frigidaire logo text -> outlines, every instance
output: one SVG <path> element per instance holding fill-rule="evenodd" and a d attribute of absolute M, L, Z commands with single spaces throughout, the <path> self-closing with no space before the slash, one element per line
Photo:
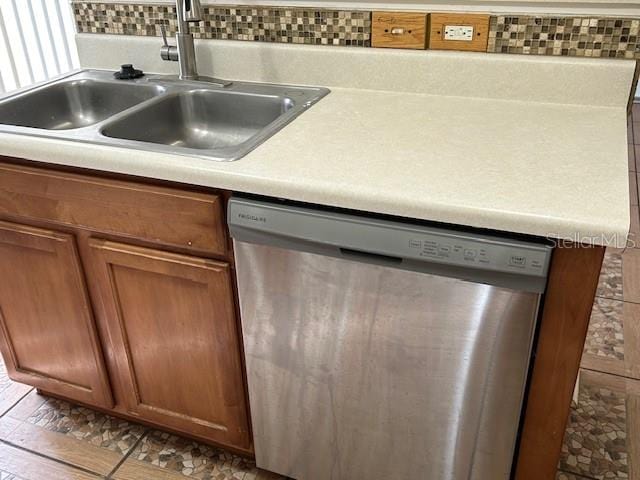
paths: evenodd
<path fill-rule="evenodd" d="M 267 219 L 263 216 L 251 215 L 252 214 L 239 213 L 238 216 L 243 219 L 252 221 L 257 222 L 266 223 Z"/>

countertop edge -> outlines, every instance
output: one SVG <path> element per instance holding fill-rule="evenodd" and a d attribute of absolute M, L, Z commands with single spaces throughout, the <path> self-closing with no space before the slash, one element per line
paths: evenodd
<path fill-rule="evenodd" d="M 135 159 L 118 155 L 120 148 L 0 133 L 0 155 L 51 165 L 72 167 L 174 182 L 197 186 L 223 189 L 238 192 L 282 198 L 297 201 L 437 222 L 543 237 L 553 239 L 618 248 L 625 248 L 630 225 L 629 221 L 596 224 L 551 217 L 540 218 L 515 212 L 497 212 L 471 207 L 431 204 L 427 210 L 416 202 L 403 201 L 400 207 L 392 196 L 367 198 L 352 195 L 348 192 L 300 185 L 264 179 L 222 170 L 214 171 L 202 169 L 183 160 L 187 157 L 176 155 L 137 154 Z M 87 156 L 92 153 L 97 154 L 93 161 L 87 162 Z M 528 225 L 523 228 L 523 217 Z M 333 201 L 326 201 L 330 195 Z M 99 162 L 100 168 L 94 166 Z"/>

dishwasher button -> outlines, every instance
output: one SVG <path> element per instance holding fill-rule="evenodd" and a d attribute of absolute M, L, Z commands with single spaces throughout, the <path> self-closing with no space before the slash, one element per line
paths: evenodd
<path fill-rule="evenodd" d="M 476 250 L 472 249 L 465 249 L 464 252 L 464 256 L 465 260 L 474 260 L 477 254 Z"/>
<path fill-rule="evenodd" d="M 510 266 L 519 267 L 525 267 L 526 263 L 526 257 L 518 255 L 512 255 L 509 260 L 509 264 Z"/>
<path fill-rule="evenodd" d="M 417 239 L 412 239 L 414 240 L 410 240 L 409 243 L 410 248 L 418 248 L 416 249 L 422 248 L 422 241 Z"/>

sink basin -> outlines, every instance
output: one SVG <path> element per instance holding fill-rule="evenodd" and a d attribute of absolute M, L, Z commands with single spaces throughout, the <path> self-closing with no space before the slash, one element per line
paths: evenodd
<path fill-rule="evenodd" d="M 329 92 L 326 88 L 242 82 L 233 82 L 223 87 L 204 81 L 185 81 L 169 76 L 149 74 L 134 80 L 116 80 L 112 72 L 88 69 L 70 73 L 57 79 L 0 98 L 0 132 L 95 144 L 121 148 L 124 155 L 133 150 L 188 156 L 220 161 L 232 161 L 241 158 L 300 115 Z"/>
<path fill-rule="evenodd" d="M 202 150 L 225 149 L 238 146 L 246 142 L 294 106 L 291 99 L 284 97 L 209 90 L 201 89 L 167 96 L 119 119 L 110 124 L 102 130 L 102 134 L 109 137 Z"/>
<path fill-rule="evenodd" d="M 52 130 L 62 130 L 80 128 L 95 124 L 115 114 L 156 96 L 164 91 L 160 86 L 154 86 L 106 82 L 87 79 L 67 81 L 40 88 L 15 97 L 5 102 L 0 103 L 0 123 L 10 125 Z"/>

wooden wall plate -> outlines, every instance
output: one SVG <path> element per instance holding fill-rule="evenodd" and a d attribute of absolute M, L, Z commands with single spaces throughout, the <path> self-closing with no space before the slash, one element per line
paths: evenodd
<path fill-rule="evenodd" d="M 372 46 L 384 48 L 426 49 L 427 13 L 391 12 L 373 12 L 372 21 Z"/>
<path fill-rule="evenodd" d="M 429 16 L 429 48 L 439 50 L 454 50 L 467 51 L 486 52 L 488 43 L 489 23 L 490 16 L 486 14 L 467 14 L 445 13 L 431 13 Z M 469 26 L 473 27 L 473 36 L 472 40 L 445 40 L 445 30 L 447 26 Z"/>

